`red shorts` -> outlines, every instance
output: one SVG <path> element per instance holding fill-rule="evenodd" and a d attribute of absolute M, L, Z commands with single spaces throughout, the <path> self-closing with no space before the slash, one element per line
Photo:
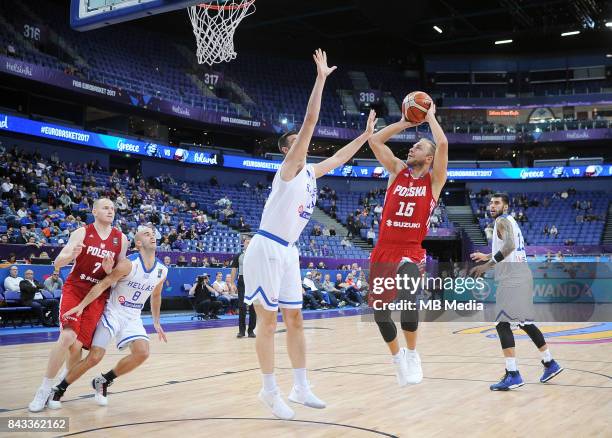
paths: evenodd
<path fill-rule="evenodd" d="M 70 285 L 64 285 L 62 292 L 60 303 L 60 321 L 62 329 L 69 328 L 77 334 L 77 340 L 82 343 L 84 349 L 89 349 L 98 323 L 104 310 L 106 302 L 108 298 L 108 292 L 106 291 L 84 309 L 83 313 L 78 317 L 74 314 L 69 316 L 68 319 L 63 318 L 64 313 L 77 306 L 88 292 Z"/>
<path fill-rule="evenodd" d="M 396 287 L 386 287 L 384 284 L 384 279 L 389 278 L 395 278 L 399 267 L 404 262 L 411 262 L 416 264 L 421 275 L 425 272 L 426 250 L 419 246 L 406 247 L 381 244 L 375 247 L 371 254 L 370 261 L 370 294 L 368 294 L 370 307 L 372 304 L 373 300 L 381 300 L 384 302 L 390 302 L 394 300 L 396 296 Z"/>

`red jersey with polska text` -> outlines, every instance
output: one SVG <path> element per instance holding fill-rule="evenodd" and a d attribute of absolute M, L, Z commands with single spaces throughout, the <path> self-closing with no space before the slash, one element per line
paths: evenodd
<path fill-rule="evenodd" d="M 83 241 L 84 248 L 76 259 L 72 269 L 66 280 L 65 286 L 70 286 L 70 290 L 75 290 L 82 291 L 83 297 L 96 284 L 100 282 L 107 274 L 102 267 L 102 260 L 109 254 L 113 257 L 114 261 L 113 267 L 117 265 L 119 254 L 121 253 L 122 241 L 122 232 L 113 227 L 111 232 L 107 239 L 102 240 L 97 231 L 93 223 L 85 226 L 85 235 Z"/>
<path fill-rule="evenodd" d="M 431 215 L 436 205 L 432 192 L 431 177 L 429 172 L 418 178 L 412 175 L 408 168 L 401 171 L 387 190 L 382 215 L 379 226 L 379 235 L 377 245 L 389 245 L 405 247 L 420 246 L 427 234 Z"/>

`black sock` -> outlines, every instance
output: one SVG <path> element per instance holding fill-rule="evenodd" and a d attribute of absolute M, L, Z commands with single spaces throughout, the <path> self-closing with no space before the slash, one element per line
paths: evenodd
<path fill-rule="evenodd" d="M 70 385 L 64 378 L 56 387 L 63 392 L 66 391 L 67 387 Z"/>
<path fill-rule="evenodd" d="M 110 370 L 110 371 L 102 375 L 108 383 L 110 383 L 117 377 L 113 370 Z"/>

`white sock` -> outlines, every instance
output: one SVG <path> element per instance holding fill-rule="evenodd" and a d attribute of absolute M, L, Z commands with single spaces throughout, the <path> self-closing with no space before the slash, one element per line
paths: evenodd
<path fill-rule="evenodd" d="M 294 384 L 301 387 L 305 388 L 309 387 L 306 375 L 306 369 L 304 368 L 294 368 L 293 370 L 294 380 Z"/>
<path fill-rule="evenodd" d="M 272 373 L 268 374 L 262 374 L 264 391 L 270 392 L 276 390 L 277 386 L 276 380 L 275 379 L 275 375 Z"/>
<path fill-rule="evenodd" d="M 549 349 L 548 348 L 545 350 L 540 352 L 541 354 L 542 360 L 546 363 L 550 362 L 552 359 L 552 354 L 551 354 Z"/>
<path fill-rule="evenodd" d="M 509 371 L 517 371 L 516 358 L 512 357 L 506 357 L 505 359 L 506 365 L 506 369 Z"/>
<path fill-rule="evenodd" d="M 400 349 L 397 354 L 393 355 L 392 355 L 394 364 L 395 363 L 398 363 L 402 358 L 402 350 Z"/>
<path fill-rule="evenodd" d="M 412 355 L 416 354 L 416 349 L 411 349 L 407 348 L 406 350 L 407 354 Z"/>
<path fill-rule="evenodd" d="M 42 383 L 42 387 L 44 387 L 46 389 L 51 389 L 53 386 L 53 379 L 50 379 L 46 377 L 44 377 Z"/>

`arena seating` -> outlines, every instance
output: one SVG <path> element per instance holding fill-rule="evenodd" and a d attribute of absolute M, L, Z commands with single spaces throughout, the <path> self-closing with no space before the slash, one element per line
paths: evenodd
<path fill-rule="evenodd" d="M 562 192 L 546 192 L 510 193 L 511 203 L 509 211 L 520 223 L 526 245 L 600 245 L 605 224 L 606 214 L 610 200 L 610 194 L 605 192 L 593 191 L 574 192 L 570 189 Z M 471 207 L 476 215 L 483 230 L 492 223 L 490 216 L 486 210 L 490 192 L 483 192 L 478 194 L 471 194 Z M 543 232 L 546 226 L 549 231 L 554 224 L 558 231 L 558 235 Z M 523 222 L 518 219 L 521 212 L 527 217 Z M 586 202 L 591 204 L 589 208 L 582 208 L 587 206 Z M 581 208 L 575 208 L 577 202 Z"/>

